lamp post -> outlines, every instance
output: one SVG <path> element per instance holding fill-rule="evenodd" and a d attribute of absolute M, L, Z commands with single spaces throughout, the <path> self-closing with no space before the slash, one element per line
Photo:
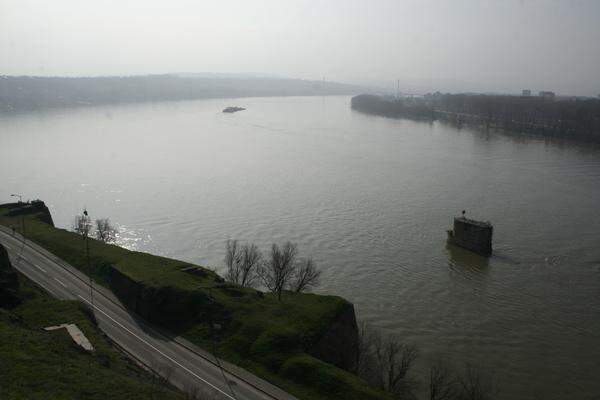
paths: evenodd
<path fill-rule="evenodd" d="M 83 217 L 83 236 L 85 241 L 86 255 L 89 278 L 90 294 L 90 302 L 92 306 L 92 313 L 93 311 L 93 286 L 91 265 L 90 261 L 89 246 L 89 232 L 91 228 L 90 217 L 89 219 L 88 213 L 86 209 L 84 209 L 82 219 Z"/>
<path fill-rule="evenodd" d="M 24 215 L 25 214 L 21 213 L 21 219 L 22 231 L 23 241 L 25 237 L 25 228 Z M 18 197 L 19 199 L 18 203 L 21 204 L 22 202 L 22 195 L 18 194 L 12 194 L 9 196 L 14 197 Z"/>
<path fill-rule="evenodd" d="M 224 381 L 227 385 L 233 397 L 233 398 L 237 399 L 235 392 L 232 386 L 230 381 L 226 378 L 225 372 L 221 364 L 218 354 L 217 339 L 217 335 L 221 333 L 223 327 L 220 323 L 216 323 L 213 317 L 213 312 L 214 310 L 213 305 L 216 301 L 212 294 L 213 286 L 198 286 L 199 289 L 208 289 L 208 300 L 212 303 L 209 307 L 209 326 L 210 334 L 213 346 L 213 355 L 220 370 Z"/>

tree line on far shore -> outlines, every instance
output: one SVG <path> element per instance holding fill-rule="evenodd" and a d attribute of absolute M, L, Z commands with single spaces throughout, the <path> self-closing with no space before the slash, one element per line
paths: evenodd
<path fill-rule="evenodd" d="M 297 79 L 255 77 L 249 76 L 212 77 L 193 74 L 172 74 L 127 76 L 81 77 L 4 76 L 0 74 L 0 112 L 22 111 L 48 108 L 143 102 L 190 100 L 212 98 L 234 98 L 255 96 L 320 95 L 326 94 L 346 95 L 355 94 L 359 88 L 352 85 L 333 82 L 310 81 Z"/>
<path fill-rule="evenodd" d="M 588 98 L 561 98 L 538 96 L 489 95 L 479 94 L 446 94 L 436 93 L 418 97 L 399 98 L 388 96 L 360 95 L 352 98 L 351 104 L 352 108 L 362 112 L 396 118 L 406 118 L 432 121 L 438 119 L 461 124 L 467 123 L 510 131 L 592 141 L 600 141 L 600 99 Z"/>
<path fill-rule="evenodd" d="M 600 140 L 600 99 L 566 98 L 559 98 L 536 96 L 511 96 L 489 95 L 448 94 L 439 96 L 431 96 L 430 101 L 433 107 L 444 111 L 469 115 L 476 115 L 483 118 L 487 122 L 502 128 L 533 133 L 537 132 L 565 136 L 573 136 L 594 138 Z"/>

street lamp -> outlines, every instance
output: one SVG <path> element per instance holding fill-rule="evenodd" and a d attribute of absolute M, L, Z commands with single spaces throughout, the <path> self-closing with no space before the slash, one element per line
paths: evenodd
<path fill-rule="evenodd" d="M 212 342 L 213 346 L 213 355 L 218 366 L 220 370 L 224 381 L 227 385 L 233 396 L 233 398 L 237 399 L 235 392 L 231 384 L 232 382 L 227 379 L 225 372 L 219 358 L 218 353 L 217 340 L 217 336 L 222 330 L 222 326 L 220 323 L 216 323 L 213 318 L 213 313 L 214 309 L 211 304 L 209 307 L 209 328 Z M 208 289 L 208 300 L 215 305 L 216 301 L 212 294 L 213 286 L 198 286 L 199 289 Z"/>
<path fill-rule="evenodd" d="M 25 238 L 25 229 L 24 214 L 25 213 L 21 212 L 21 219 L 22 231 L 23 241 Z M 9 196 L 13 197 L 17 197 L 19 198 L 19 202 L 17 203 L 21 204 L 22 202 L 22 195 L 18 194 L 12 194 Z M 13 231 L 14 233 L 14 228 Z"/>
<path fill-rule="evenodd" d="M 87 209 L 84 209 L 82 218 L 83 230 L 82 228 L 83 237 L 85 241 L 86 253 L 87 264 L 89 277 L 90 295 L 90 302 L 92 306 L 92 313 L 93 311 L 93 286 L 91 266 L 90 260 L 89 247 L 89 232 L 91 228 L 91 224 L 90 219 L 88 215 Z"/>

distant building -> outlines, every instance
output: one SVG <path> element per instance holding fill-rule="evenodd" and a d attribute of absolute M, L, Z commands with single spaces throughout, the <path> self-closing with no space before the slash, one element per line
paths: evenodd
<path fill-rule="evenodd" d="M 525 90 L 522 90 L 522 96 L 525 97 L 530 97 L 531 95 L 531 90 L 527 89 L 523 89 Z"/>
<path fill-rule="evenodd" d="M 540 91 L 539 94 L 539 96 L 545 98 L 543 99 L 554 100 L 555 98 L 555 93 L 551 91 Z"/>

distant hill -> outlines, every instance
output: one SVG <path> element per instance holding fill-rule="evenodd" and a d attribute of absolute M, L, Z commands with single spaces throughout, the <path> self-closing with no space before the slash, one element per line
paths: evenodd
<path fill-rule="evenodd" d="M 171 101 L 210 98 L 255 97 L 264 96 L 303 96 L 326 95 L 351 95 L 366 91 L 364 87 L 332 82 L 314 81 L 295 79 L 260 77 L 229 76 L 225 75 L 208 76 L 201 74 L 168 74 L 162 75 L 133 76 L 127 77 L 42 77 L 20 76 L 0 76 L 0 111 L 17 111 L 44 108 L 131 102 Z"/>

